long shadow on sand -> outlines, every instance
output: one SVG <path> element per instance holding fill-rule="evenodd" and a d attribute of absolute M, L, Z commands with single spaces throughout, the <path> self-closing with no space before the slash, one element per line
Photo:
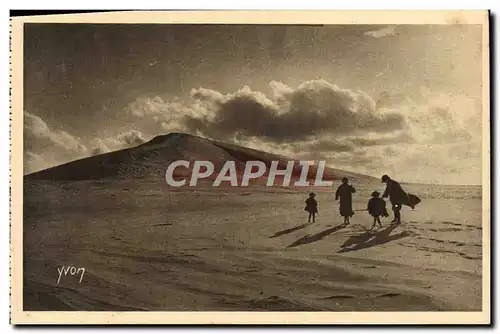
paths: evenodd
<path fill-rule="evenodd" d="M 287 248 L 299 246 L 300 245 L 307 244 L 318 241 L 331 234 L 347 226 L 343 224 L 336 226 L 328 229 L 316 234 L 312 235 L 307 235 L 297 240 L 293 243 L 291 245 L 287 246 Z"/>
<path fill-rule="evenodd" d="M 342 253 L 352 251 L 369 248 L 403 238 L 411 234 L 406 231 L 397 234 L 391 235 L 389 234 L 399 225 L 392 225 L 382 230 L 377 232 L 369 231 L 361 234 L 352 236 L 345 241 L 338 253 Z"/>
<path fill-rule="evenodd" d="M 312 224 L 310 223 L 304 223 L 306 224 L 299 225 L 292 228 L 286 229 L 275 233 L 273 236 L 269 237 L 270 238 L 274 238 L 282 235 L 291 233 L 304 228 Z"/>

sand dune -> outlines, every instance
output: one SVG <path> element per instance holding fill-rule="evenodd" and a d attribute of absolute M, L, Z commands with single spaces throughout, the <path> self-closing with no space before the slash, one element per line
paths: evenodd
<path fill-rule="evenodd" d="M 372 221 L 366 212 L 357 211 L 350 226 L 342 226 L 334 196 L 334 189 L 262 187 L 258 185 L 247 187 L 212 187 L 208 181 L 195 188 L 170 188 L 163 181 L 165 161 L 185 157 L 192 157 L 222 162 L 226 159 L 268 158 L 262 153 L 192 137 L 174 136 L 157 139 L 135 148 L 84 159 L 27 176 L 24 188 L 24 310 L 87 310 L 98 311 L 127 310 L 188 311 L 246 310 L 255 311 L 392 311 L 481 310 L 481 187 L 443 187 L 407 184 L 407 190 L 420 196 L 422 201 L 415 210 L 403 209 L 403 225 L 393 227 L 386 218 L 382 227 L 369 231 Z M 354 199 L 354 209 L 365 209 L 370 192 L 383 189 L 380 181 L 361 176 L 352 182 L 357 190 Z M 317 191 L 320 213 L 315 224 L 308 224 L 303 202 L 310 190 Z M 58 273 L 63 267 L 85 268 L 84 276 Z M 345 175 L 332 169 L 335 177 Z"/>
<path fill-rule="evenodd" d="M 264 162 L 269 169 L 272 161 L 279 161 L 280 169 L 286 167 L 286 162 L 295 159 L 261 151 L 181 133 L 172 133 L 167 135 L 157 136 L 150 141 L 139 146 L 98 155 L 73 161 L 62 165 L 26 175 L 25 178 L 29 180 L 82 180 L 146 178 L 151 179 L 164 179 L 167 166 L 177 160 L 187 160 L 192 162 L 196 160 L 210 161 L 214 164 L 216 172 L 220 170 L 226 161 L 235 161 L 238 174 L 242 175 L 246 161 L 253 160 Z M 323 180 L 338 180 L 345 176 L 349 177 L 354 180 L 375 180 L 369 176 L 326 167 Z M 293 174 L 297 178 L 302 170 L 296 162 Z M 314 178 L 316 174 L 316 166 L 311 166 L 308 178 Z M 185 176 L 190 172 L 176 169 L 177 176 Z"/>

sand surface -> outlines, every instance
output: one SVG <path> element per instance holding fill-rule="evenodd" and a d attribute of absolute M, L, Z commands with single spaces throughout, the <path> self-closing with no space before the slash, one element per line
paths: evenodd
<path fill-rule="evenodd" d="M 194 189 L 169 189 L 159 181 L 30 181 L 24 183 L 24 310 L 61 310 L 111 311 L 142 310 L 169 311 L 369 311 L 392 311 L 481 310 L 481 261 L 482 257 L 481 187 L 452 187 L 404 186 L 407 190 L 420 196 L 423 200 L 414 211 L 405 207 L 402 213 L 404 224 L 390 227 L 391 217 L 383 220 L 383 227 L 368 231 L 373 222 L 366 212 L 357 211 L 350 226 L 342 227 L 333 190 L 295 189 L 278 189 L 255 186 L 248 188 L 216 188 L 201 186 Z M 383 190 L 383 185 L 377 184 L 355 184 L 354 209 L 365 209 L 372 190 Z M 320 213 L 315 224 L 307 224 L 307 213 L 303 211 L 304 201 L 311 190 L 316 190 Z M 59 274 L 58 267 L 86 268 L 83 275 Z"/>

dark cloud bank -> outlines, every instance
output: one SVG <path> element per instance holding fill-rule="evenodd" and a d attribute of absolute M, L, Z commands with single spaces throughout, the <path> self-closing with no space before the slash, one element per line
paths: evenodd
<path fill-rule="evenodd" d="M 305 82 L 294 90 L 281 84 L 272 83 L 273 91 L 273 98 L 269 98 L 259 92 L 252 91 L 247 87 L 233 94 L 227 95 L 222 95 L 206 89 L 197 89 L 192 92 L 192 97 L 206 103 L 211 112 L 208 116 L 197 117 L 193 116 L 186 116 L 184 123 L 188 131 L 194 132 L 223 139 L 230 139 L 236 136 L 241 139 L 250 138 L 258 138 L 277 143 L 281 143 L 310 140 L 320 136 L 333 134 L 336 136 L 354 134 L 362 134 L 367 131 L 385 133 L 398 130 L 404 127 L 405 119 L 402 115 L 395 113 L 381 113 L 376 110 L 374 101 L 364 93 L 342 89 L 323 80 Z"/>

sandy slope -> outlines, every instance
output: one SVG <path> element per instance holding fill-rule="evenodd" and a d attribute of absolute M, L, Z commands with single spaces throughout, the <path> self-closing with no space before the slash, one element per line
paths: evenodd
<path fill-rule="evenodd" d="M 169 189 L 155 181 L 29 181 L 25 183 L 24 230 L 24 310 L 349 310 L 481 310 L 481 189 L 458 187 L 445 188 L 417 186 L 408 189 L 422 197 L 423 201 L 415 211 L 403 210 L 404 225 L 395 228 L 389 226 L 389 219 L 383 222 L 384 228 L 366 233 L 372 222 L 366 212 L 357 212 L 350 227 L 342 228 L 332 191 L 317 190 L 320 214 L 315 224 L 308 224 L 302 203 L 311 189 L 285 190 L 256 187 L 246 189 L 201 187 L 194 189 Z M 356 184 L 355 209 L 364 209 L 370 192 L 383 186 L 378 183 L 369 185 Z M 76 276 L 62 276 L 58 285 L 58 268 L 67 265 L 86 268 L 81 284 Z"/>
<path fill-rule="evenodd" d="M 296 159 L 232 144 L 220 142 L 192 135 L 181 133 L 171 133 L 166 135 L 160 135 L 145 143 L 137 146 L 84 158 L 26 175 L 25 180 L 61 180 L 68 181 L 111 180 L 152 179 L 163 180 L 168 166 L 173 162 L 179 160 L 188 160 L 191 164 L 189 169 L 182 167 L 175 169 L 173 177 L 191 175 L 194 161 L 210 161 L 214 166 L 214 172 L 211 176 L 214 180 L 227 161 L 234 161 L 238 181 L 244 173 L 247 161 L 260 161 L 266 165 L 266 172 L 262 178 L 251 180 L 250 184 L 265 184 L 272 161 L 279 161 L 278 169 L 284 169 L 289 161 L 295 161 L 292 173 L 292 184 L 300 178 L 302 168 Z M 346 175 L 349 179 L 367 182 L 375 181 L 373 177 L 341 170 L 326 166 L 322 176 L 324 180 L 339 180 Z M 317 166 L 313 165 L 309 168 L 308 179 L 313 181 L 316 177 Z"/>

